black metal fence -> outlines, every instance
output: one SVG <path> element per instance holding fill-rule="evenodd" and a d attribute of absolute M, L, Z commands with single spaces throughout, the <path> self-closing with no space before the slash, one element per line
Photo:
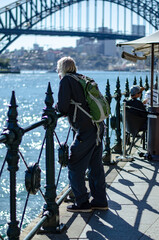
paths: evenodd
<path fill-rule="evenodd" d="M 10 221 L 7 233 L 8 239 L 19 239 L 20 233 L 21 228 L 27 204 L 27 200 L 26 202 L 24 211 L 22 215 L 21 223 L 17 220 L 16 211 L 16 172 L 19 170 L 18 163 L 21 156 L 27 168 L 25 175 L 25 184 L 27 192 L 28 192 L 27 199 L 28 200 L 30 194 L 35 194 L 40 191 L 46 203 L 44 206 L 43 216 L 43 227 L 48 230 L 50 227 L 55 230 L 59 225 L 59 217 L 58 206 L 55 201 L 56 195 L 55 177 L 54 156 L 54 129 L 55 129 L 58 117 L 53 107 L 53 103 L 54 103 L 50 84 L 49 82 L 48 87 L 46 94 L 45 102 L 46 106 L 43 111 L 41 121 L 35 123 L 23 129 L 18 125 L 17 120 L 18 113 L 17 112 L 17 107 L 14 90 L 13 90 L 9 107 L 8 114 L 7 125 L 0 137 L 0 143 L 4 143 L 7 148 L 7 153 L 2 166 L 0 174 L 0 177 L 3 171 L 6 162 L 8 165 L 8 170 L 10 174 Z M 31 166 L 28 166 L 23 156 L 19 150 L 20 144 L 25 133 L 39 127 L 43 126 L 45 130 L 45 136 L 39 156 L 38 161 Z M 44 142 L 46 143 L 45 157 L 46 159 L 46 179 L 45 194 L 43 194 L 40 188 L 41 170 L 39 164 L 40 159 L 43 148 Z M 48 220 L 45 225 L 46 219 Z"/>

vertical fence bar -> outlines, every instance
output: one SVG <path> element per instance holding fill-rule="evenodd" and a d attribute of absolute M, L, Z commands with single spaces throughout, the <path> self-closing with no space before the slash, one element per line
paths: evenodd
<path fill-rule="evenodd" d="M 147 74 L 146 76 L 145 83 L 144 88 L 145 86 L 145 91 L 149 90 L 149 82 Z"/>
<path fill-rule="evenodd" d="M 143 77 L 140 77 L 139 82 L 139 86 L 142 87 L 143 87 L 142 78 Z M 140 101 L 141 99 L 142 101 L 143 95 L 143 93 L 141 93 Z"/>
<path fill-rule="evenodd" d="M 128 99 L 130 94 L 129 83 L 128 77 L 126 80 L 125 87 L 125 99 Z M 132 144 L 130 142 L 130 135 L 128 134 L 126 134 L 126 141 L 127 145 L 128 145 Z"/>
<path fill-rule="evenodd" d="M 117 158 L 115 159 L 118 161 L 125 161 L 123 162 L 127 161 L 125 162 L 130 161 L 134 160 L 133 159 L 131 156 L 127 156 L 126 153 L 126 102 L 123 102 L 123 134 L 122 149 L 123 149 L 122 152 L 122 156 L 115 157 Z"/>
<path fill-rule="evenodd" d="M 135 75 L 134 78 L 133 85 L 137 85 L 137 80 Z"/>
<path fill-rule="evenodd" d="M 158 75 L 156 75 L 155 81 L 155 85 L 157 88 L 158 90 Z"/>
<path fill-rule="evenodd" d="M 115 145 L 113 147 L 113 153 L 122 153 L 121 135 L 121 128 L 120 124 L 121 120 L 120 108 L 121 92 L 120 87 L 120 83 L 119 76 L 117 79 L 115 93 L 114 91 L 116 103 L 116 111 L 115 109 L 116 115 L 116 128 L 115 130 L 116 134 Z"/>
<path fill-rule="evenodd" d="M 128 98 L 130 93 L 129 86 L 129 82 L 127 77 L 125 85 L 125 98 Z"/>
<path fill-rule="evenodd" d="M 123 136 L 122 147 L 123 151 L 122 149 L 123 157 L 124 159 L 126 156 L 126 102 L 123 102 Z"/>
<path fill-rule="evenodd" d="M 10 221 L 7 233 L 9 240 L 18 240 L 20 235 L 20 229 L 18 226 L 19 222 L 16 219 L 16 171 L 18 171 L 18 163 L 19 159 L 18 150 L 22 137 L 23 133 L 21 128 L 18 126 L 17 121 L 17 114 L 18 116 L 16 101 L 14 92 L 13 90 L 9 107 L 7 124 L 7 128 L 5 129 L 3 134 L 8 136 L 6 145 L 8 149 L 6 156 L 6 160 L 8 164 L 8 170 L 10 173 Z"/>
<path fill-rule="evenodd" d="M 105 147 L 102 160 L 103 160 L 103 164 L 106 165 L 111 163 L 111 157 L 110 142 L 109 126 L 109 116 L 106 120 L 106 131 L 105 136 L 106 134 L 105 139 Z M 110 88 L 109 79 L 107 80 L 106 91 L 106 96 L 105 96 L 107 99 L 110 107 L 111 103 L 111 99 Z"/>
<path fill-rule="evenodd" d="M 55 201 L 56 197 L 55 175 L 55 166 L 54 145 L 54 135 L 53 133 L 56 126 L 57 119 L 56 115 L 55 110 L 52 106 L 54 102 L 51 87 L 49 82 L 48 88 L 46 93 L 46 97 L 45 101 L 46 107 L 44 110 L 44 114 L 43 115 L 47 116 L 50 120 L 46 127 L 46 184 L 45 188 L 46 188 L 45 194 L 45 198 L 47 203 L 44 206 L 44 214 L 45 216 L 45 212 L 49 211 L 50 215 L 50 217 L 46 223 L 43 226 L 44 231 L 47 231 L 56 232 L 57 228 L 59 228 L 59 213 L 58 206 Z"/>
<path fill-rule="evenodd" d="M 152 43 L 151 46 L 151 95 L 150 104 L 152 108 L 153 106 L 153 90 L 154 76 L 154 43 Z"/>

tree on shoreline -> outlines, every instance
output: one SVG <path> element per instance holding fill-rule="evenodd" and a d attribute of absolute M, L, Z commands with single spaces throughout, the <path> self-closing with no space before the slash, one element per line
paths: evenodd
<path fill-rule="evenodd" d="M 9 64 L 10 60 L 8 59 L 0 58 L 0 68 L 3 69 L 8 69 L 10 66 L 10 62 Z"/>

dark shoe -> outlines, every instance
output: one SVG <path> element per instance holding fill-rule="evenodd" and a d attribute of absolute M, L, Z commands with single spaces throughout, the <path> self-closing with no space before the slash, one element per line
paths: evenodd
<path fill-rule="evenodd" d="M 67 211 L 72 212 L 84 212 L 82 213 L 87 212 L 91 212 L 92 210 L 91 205 L 88 201 L 84 203 L 82 203 L 79 207 L 75 202 L 75 204 L 67 206 Z"/>
<path fill-rule="evenodd" d="M 108 205 L 102 206 L 103 205 L 98 205 L 91 203 L 91 206 L 92 210 L 108 210 Z"/>

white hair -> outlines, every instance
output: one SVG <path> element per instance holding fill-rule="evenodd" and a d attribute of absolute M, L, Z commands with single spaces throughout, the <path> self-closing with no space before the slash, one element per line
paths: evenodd
<path fill-rule="evenodd" d="M 76 64 L 73 58 L 69 57 L 65 57 L 61 58 L 60 60 L 58 60 L 57 64 L 57 68 L 58 74 L 62 77 L 64 77 L 66 73 L 70 72 L 72 73 L 76 73 L 77 69 Z"/>

